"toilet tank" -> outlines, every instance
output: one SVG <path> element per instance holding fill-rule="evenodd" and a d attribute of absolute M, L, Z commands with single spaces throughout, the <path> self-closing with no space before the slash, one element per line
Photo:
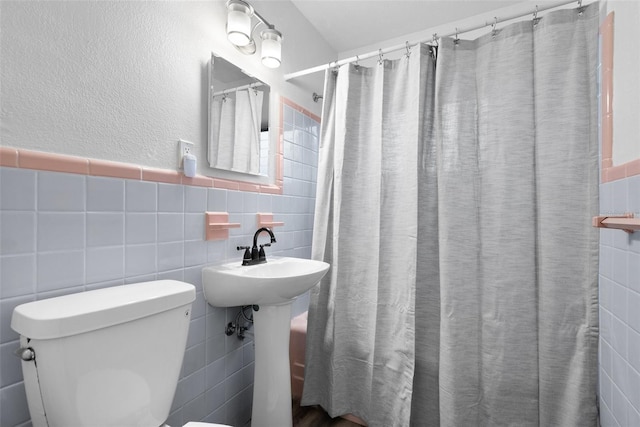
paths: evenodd
<path fill-rule="evenodd" d="M 34 427 L 45 426 L 160 426 L 168 418 L 182 365 L 195 290 L 194 285 L 172 280 L 159 280 L 90 291 L 27 303 L 16 307 L 12 315 L 11 327 L 21 335 L 21 347 L 34 350 L 35 360 L 22 362 L 28 404 Z"/>

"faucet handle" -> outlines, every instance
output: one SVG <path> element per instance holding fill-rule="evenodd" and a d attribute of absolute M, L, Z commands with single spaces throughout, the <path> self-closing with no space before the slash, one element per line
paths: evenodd
<path fill-rule="evenodd" d="M 243 265 L 247 265 L 252 259 L 251 251 L 249 250 L 252 249 L 248 246 L 237 246 L 237 250 L 239 251 L 241 250 L 245 250 L 244 254 L 243 255 Z"/>
<path fill-rule="evenodd" d="M 267 243 L 259 245 L 259 252 L 258 259 L 261 261 L 266 261 L 266 255 L 264 249 L 264 247 L 270 247 L 271 245 L 270 243 Z"/>

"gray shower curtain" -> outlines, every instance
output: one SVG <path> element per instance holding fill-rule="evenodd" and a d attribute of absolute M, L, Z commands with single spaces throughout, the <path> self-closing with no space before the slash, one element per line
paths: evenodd
<path fill-rule="evenodd" d="M 547 14 L 538 24 L 519 22 L 472 41 L 441 39 L 436 64 L 425 45 L 414 49 L 410 55 L 369 68 L 346 65 L 326 77 L 314 235 L 313 257 L 331 263 L 331 271 L 312 292 L 309 314 L 303 405 L 320 404 L 333 416 L 352 413 L 374 426 L 595 426 L 597 422 L 596 396 L 597 354 L 597 231 L 590 227 L 590 218 L 597 213 L 598 170 L 596 86 L 598 4 L 579 10 L 562 10 Z"/>

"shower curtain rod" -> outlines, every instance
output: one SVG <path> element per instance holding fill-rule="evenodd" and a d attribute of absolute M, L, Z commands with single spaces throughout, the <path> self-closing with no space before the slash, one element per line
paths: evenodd
<path fill-rule="evenodd" d="M 245 89 L 261 87 L 261 86 L 265 85 L 265 83 L 259 82 L 255 82 L 253 83 L 252 83 L 237 87 L 224 90 L 213 93 L 211 96 L 217 96 L 222 95 L 229 94 L 233 92 L 237 92 Z"/>
<path fill-rule="evenodd" d="M 434 41 L 439 37 L 449 37 L 476 30 L 489 26 L 495 26 L 500 23 L 529 15 L 533 15 L 535 20 L 538 13 L 544 11 L 573 3 L 577 3 L 581 8 L 583 1 L 570 0 L 572 1 L 562 0 L 547 4 L 543 7 L 535 6 L 535 9 L 501 18 L 495 17 L 493 21 L 470 27 L 454 30 L 456 31 L 443 35 L 433 34 L 432 38 L 418 41 L 413 43 L 407 42 L 393 46 L 335 61 L 325 64 L 284 75 L 284 80 L 287 81 L 295 78 L 329 69 L 353 62 L 379 56 L 402 49 L 407 49 L 420 44 Z"/>

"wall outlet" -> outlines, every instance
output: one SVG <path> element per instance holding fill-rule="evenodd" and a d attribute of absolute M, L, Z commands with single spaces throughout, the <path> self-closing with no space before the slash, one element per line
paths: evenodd
<path fill-rule="evenodd" d="M 194 154 L 194 143 L 190 142 L 180 139 L 178 142 L 178 169 L 183 171 L 183 159 L 184 155 L 189 154 Z"/>

